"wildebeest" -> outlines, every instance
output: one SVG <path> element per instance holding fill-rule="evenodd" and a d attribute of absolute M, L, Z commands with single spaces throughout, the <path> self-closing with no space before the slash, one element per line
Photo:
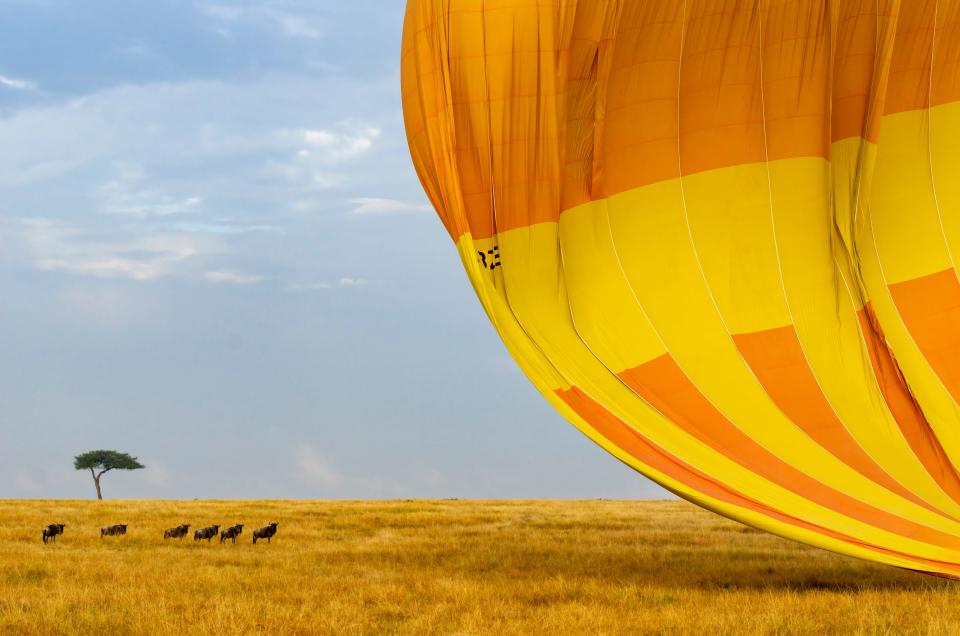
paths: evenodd
<path fill-rule="evenodd" d="M 184 538 L 187 534 L 190 526 L 189 524 L 183 524 L 173 528 L 167 529 L 164 533 L 164 539 L 172 538 L 176 538 L 180 539 Z"/>
<path fill-rule="evenodd" d="M 272 537 L 277 533 L 278 522 L 273 522 L 268 525 L 253 532 L 253 543 L 256 544 L 258 539 L 267 539 L 270 544 Z"/>
<path fill-rule="evenodd" d="M 43 528 L 42 535 L 43 544 L 47 544 L 48 540 L 56 542 L 56 536 L 64 533 L 65 524 L 50 524 Z"/>
<path fill-rule="evenodd" d="M 217 535 L 220 527 L 219 525 L 213 525 L 208 527 L 196 530 L 194 534 L 194 540 L 197 541 L 205 539 L 209 542 L 213 537 Z"/>
<path fill-rule="evenodd" d="M 118 524 L 102 528 L 101 529 L 101 539 L 105 536 L 121 536 L 126 534 L 128 526 L 127 524 Z"/>
<path fill-rule="evenodd" d="M 230 539 L 236 544 L 236 539 L 242 532 L 243 524 L 238 524 L 233 526 L 222 531 L 220 537 L 221 544 L 225 542 L 225 540 Z"/>

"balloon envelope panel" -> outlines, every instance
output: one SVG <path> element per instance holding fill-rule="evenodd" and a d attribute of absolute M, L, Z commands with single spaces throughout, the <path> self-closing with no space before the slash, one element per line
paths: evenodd
<path fill-rule="evenodd" d="M 409 0 L 401 59 L 404 116 L 411 154 L 422 184 L 453 241 L 484 309 L 517 363 L 556 410 L 617 458 L 686 499 L 744 523 L 817 546 L 902 567 L 957 577 L 960 568 L 960 287 L 955 266 L 960 236 L 960 2 L 580 0 Z"/>

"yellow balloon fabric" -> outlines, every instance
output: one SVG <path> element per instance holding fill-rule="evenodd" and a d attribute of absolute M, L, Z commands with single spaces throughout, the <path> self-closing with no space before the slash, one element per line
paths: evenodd
<path fill-rule="evenodd" d="M 820 0 L 408 0 L 402 48 L 402 97 L 411 157 L 428 196 L 459 250 L 464 267 L 490 320 L 527 376 L 559 412 L 611 454 L 683 498 L 757 528 L 834 551 L 915 570 L 960 577 L 960 289 L 954 258 L 960 258 L 960 1 Z"/>

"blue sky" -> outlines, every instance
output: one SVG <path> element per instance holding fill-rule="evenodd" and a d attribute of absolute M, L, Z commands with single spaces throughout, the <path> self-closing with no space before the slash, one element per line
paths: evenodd
<path fill-rule="evenodd" d="M 0 497 L 86 497 L 93 494 L 89 476 L 72 471 L 72 455 L 93 448 L 113 448 L 137 454 L 150 468 L 105 479 L 106 496 L 175 498 L 662 497 L 663 491 L 613 459 L 572 428 L 541 399 L 513 364 L 474 298 L 451 243 L 428 206 L 408 160 L 399 101 L 398 54 L 403 7 L 399 0 L 257 0 L 243 3 L 106 0 L 0 0 L 0 344 Z"/>

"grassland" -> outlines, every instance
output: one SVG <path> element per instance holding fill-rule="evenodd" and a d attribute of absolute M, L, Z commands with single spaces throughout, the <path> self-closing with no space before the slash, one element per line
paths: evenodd
<path fill-rule="evenodd" d="M 887 633 L 960 634 L 960 584 L 841 557 L 756 532 L 679 502 L 554 501 L 240 502 L 154 502 L 0 501 L 0 632 L 83 634 L 324 634 L 712 633 Z M 193 525 L 245 523 L 247 527 L 238 545 L 162 541 L 162 529 L 187 521 Z M 250 529 L 277 519 L 281 528 L 272 545 L 251 545 Z M 66 533 L 55 546 L 40 543 L 43 524 L 66 522 Z M 129 523 L 128 537 L 100 540 L 97 528 L 111 523 Z"/>

